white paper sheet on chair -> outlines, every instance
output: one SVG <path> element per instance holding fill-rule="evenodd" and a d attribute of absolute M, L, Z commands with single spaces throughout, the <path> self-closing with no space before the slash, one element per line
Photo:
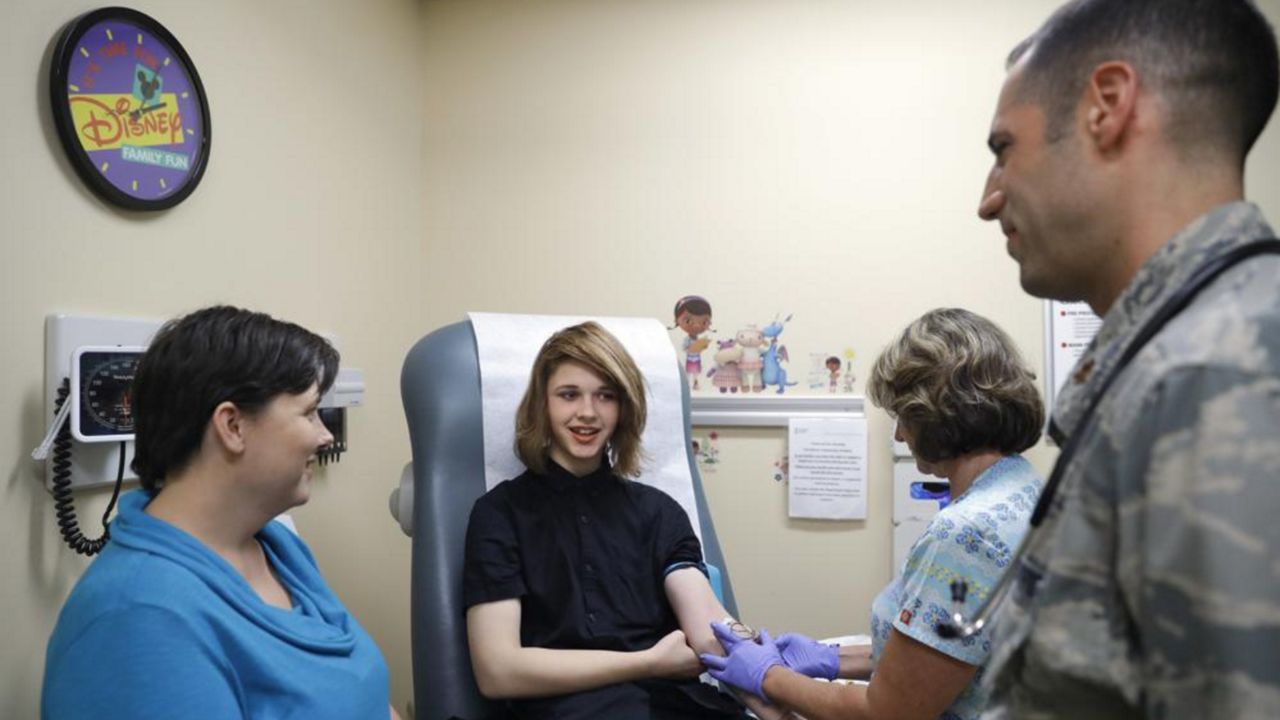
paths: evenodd
<path fill-rule="evenodd" d="M 685 442 L 681 397 L 683 377 L 679 374 L 675 352 L 665 328 L 656 319 L 497 314 L 472 312 L 468 314 L 476 337 L 482 389 L 486 487 L 490 489 L 501 482 L 517 476 L 526 470 L 514 453 L 514 416 L 519 403 L 527 387 L 532 364 L 543 343 L 555 331 L 589 319 L 597 321 L 623 343 L 644 374 L 649 387 L 647 424 L 642 441 L 648 459 L 640 480 L 663 490 L 683 506 L 697 535 L 701 538 L 701 529 L 694 498 Z"/>

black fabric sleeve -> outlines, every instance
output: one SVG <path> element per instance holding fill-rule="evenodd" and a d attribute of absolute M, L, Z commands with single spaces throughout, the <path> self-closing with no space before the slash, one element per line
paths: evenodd
<path fill-rule="evenodd" d="M 466 538 L 463 578 L 463 596 L 465 609 L 478 604 L 522 597 L 526 593 L 518 542 L 513 521 L 505 507 L 492 492 L 478 499 L 471 512 Z"/>
<path fill-rule="evenodd" d="M 700 543 L 683 508 L 671 497 L 660 491 L 655 491 L 658 501 L 655 545 L 655 565 L 663 574 L 669 566 L 679 563 L 687 563 L 701 566 L 703 557 Z"/>

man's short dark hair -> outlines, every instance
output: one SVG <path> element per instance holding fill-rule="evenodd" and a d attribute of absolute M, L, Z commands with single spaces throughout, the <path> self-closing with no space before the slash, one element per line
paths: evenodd
<path fill-rule="evenodd" d="M 1207 148 L 1237 156 L 1241 164 L 1266 125 L 1276 105 L 1280 79 L 1275 32 L 1251 0 L 1075 0 L 1058 9 L 1038 31 L 1018 45 L 1008 58 L 1010 67 L 1030 52 L 1022 81 L 1026 97 L 1044 105 L 1048 120 L 1047 135 L 1051 142 L 1064 136 L 1071 124 L 1077 104 L 1092 70 L 1103 62 L 1122 59 L 1135 67 L 1142 82 L 1163 98 L 1169 111 L 1168 139 L 1189 150 Z"/>
<path fill-rule="evenodd" d="M 265 314 L 227 306 L 206 308 L 166 323 L 155 336 L 139 364 L 132 389 L 136 434 L 135 455 L 131 466 L 146 490 L 156 492 L 170 475 L 183 469 L 198 452 L 214 409 L 223 402 L 231 402 L 249 415 L 258 412 L 279 394 L 301 394 L 316 384 L 322 394 L 334 383 L 340 355 L 327 340 L 295 324 L 277 320 Z"/>

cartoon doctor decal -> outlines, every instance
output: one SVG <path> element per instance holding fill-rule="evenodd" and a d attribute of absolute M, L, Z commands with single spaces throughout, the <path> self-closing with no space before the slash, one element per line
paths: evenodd
<path fill-rule="evenodd" d="M 689 295 L 679 299 L 674 308 L 674 316 L 675 326 L 681 329 L 686 335 L 682 344 L 682 349 L 685 354 L 685 373 L 692 391 L 700 388 L 699 379 L 702 368 L 702 353 L 709 345 L 709 340 L 700 336 L 710 328 L 712 313 L 711 306 L 705 298 L 695 295 Z"/>

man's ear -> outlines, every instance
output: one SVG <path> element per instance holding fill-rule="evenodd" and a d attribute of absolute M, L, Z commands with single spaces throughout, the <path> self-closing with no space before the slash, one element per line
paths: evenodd
<path fill-rule="evenodd" d="M 245 447 L 245 426 L 246 416 L 233 402 L 225 401 L 215 407 L 210 420 L 210 426 L 213 436 L 226 452 L 235 455 L 243 454 Z"/>
<path fill-rule="evenodd" d="M 1138 91 L 1137 73 L 1129 63 L 1118 61 L 1110 61 L 1098 65 L 1091 73 L 1084 97 L 1086 131 L 1100 151 L 1106 152 L 1116 149 L 1123 141 L 1126 133 L 1132 128 L 1136 114 Z"/>

